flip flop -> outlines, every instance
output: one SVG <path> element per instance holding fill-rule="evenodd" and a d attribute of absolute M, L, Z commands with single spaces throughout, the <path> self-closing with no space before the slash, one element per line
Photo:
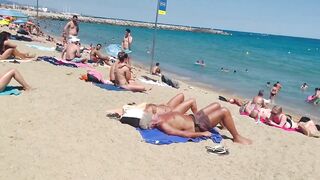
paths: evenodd
<path fill-rule="evenodd" d="M 207 146 L 205 146 L 205 147 L 207 151 L 207 153 L 210 153 L 220 155 L 227 155 L 229 154 L 229 150 L 223 146 L 222 145 L 218 145 L 213 147 Z"/>
<path fill-rule="evenodd" d="M 117 120 L 121 118 L 121 116 L 117 113 L 107 113 L 109 114 L 105 115 L 111 119 L 117 119 Z"/>

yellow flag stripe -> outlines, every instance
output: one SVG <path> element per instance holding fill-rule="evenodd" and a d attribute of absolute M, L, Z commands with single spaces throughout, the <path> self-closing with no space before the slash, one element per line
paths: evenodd
<path fill-rule="evenodd" d="M 166 11 L 160 10 L 158 10 L 158 14 L 161 15 L 166 15 Z"/>

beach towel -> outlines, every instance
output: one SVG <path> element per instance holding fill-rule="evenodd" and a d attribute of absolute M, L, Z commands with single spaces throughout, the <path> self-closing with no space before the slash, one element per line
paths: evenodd
<path fill-rule="evenodd" d="M 127 90 L 120 87 L 109 84 L 103 84 L 97 83 L 93 83 L 94 85 L 103 89 L 111 91 L 125 91 Z"/>
<path fill-rule="evenodd" d="M 57 66 L 64 66 L 76 68 L 79 67 L 74 64 L 66 63 L 65 63 L 61 61 L 60 61 L 53 57 L 43 56 L 42 57 L 38 57 L 38 60 L 41 60 Z"/>
<path fill-rule="evenodd" d="M 170 87 L 170 86 L 164 83 L 156 81 L 150 80 L 148 80 L 144 78 L 139 78 L 138 80 L 142 82 L 142 83 L 154 85 L 165 87 Z"/>
<path fill-rule="evenodd" d="M 0 96 L 11 95 L 16 95 L 16 96 L 21 94 L 21 92 L 15 87 L 11 86 L 7 86 L 1 93 L 0 91 Z"/>
<path fill-rule="evenodd" d="M 195 142 L 199 142 L 203 140 L 211 139 L 212 141 L 216 143 L 220 143 L 222 140 L 222 136 L 214 129 L 211 130 L 212 136 L 210 137 L 189 138 L 188 138 L 177 136 L 169 135 L 157 129 L 145 130 L 138 128 L 137 128 L 145 142 L 152 144 L 159 145 L 169 144 L 174 143 L 178 143 Z"/>
<path fill-rule="evenodd" d="M 43 51 L 55 51 L 55 47 L 48 47 L 37 45 L 31 45 L 27 44 L 27 46 L 33 48 Z"/>
<path fill-rule="evenodd" d="M 13 63 L 18 63 L 16 64 L 31 62 L 34 60 L 26 60 L 12 59 L 8 59 L 4 60 L 0 60 L 0 62 L 6 63 L 4 62 L 8 63 L 6 62 Z"/>

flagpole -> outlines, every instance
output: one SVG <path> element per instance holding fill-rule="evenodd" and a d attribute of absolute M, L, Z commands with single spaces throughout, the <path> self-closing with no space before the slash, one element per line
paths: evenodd
<path fill-rule="evenodd" d="M 154 29 L 153 38 L 153 42 L 151 54 L 151 62 L 150 69 L 150 73 L 152 72 L 153 62 L 154 64 L 155 51 L 156 35 L 157 28 L 158 22 L 158 13 L 160 2 L 160 0 L 157 0 L 157 6 L 156 13 L 156 17 Z"/>
<path fill-rule="evenodd" d="M 39 5 L 38 0 L 37 1 L 37 5 L 36 3 L 37 11 L 37 15 L 36 13 L 37 21 L 37 25 L 38 23 L 38 17 Z"/>

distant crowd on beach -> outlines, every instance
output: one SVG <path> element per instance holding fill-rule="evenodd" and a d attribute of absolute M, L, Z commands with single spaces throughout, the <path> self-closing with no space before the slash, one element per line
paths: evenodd
<path fill-rule="evenodd" d="M 223 129 L 227 129 L 231 133 L 234 142 L 242 144 L 252 144 L 251 140 L 243 136 L 238 132 L 231 113 L 228 109 L 215 102 L 202 109 L 198 109 L 196 100 L 192 98 L 186 100 L 184 94 L 180 93 L 167 102 L 160 104 L 149 103 L 125 105 L 121 108 L 108 111 L 107 116 L 111 118 L 118 118 L 120 122 L 145 129 L 157 128 L 167 134 L 191 138 L 198 137 L 209 137 L 213 134 L 209 131 L 214 127 L 218 126 Z M 110 66 L 109 71 L 109 80 L 104 80 L 92 74 L 86 79 L 97 79 L 100 83 L 117 86 L 129 91 L 138 92 L 146 92 L 151 90 L 136 82 L 135 75 L 133 72 L 132 60 L 127 52 L 131 51 L 133 41 L 133 37 L 130 29 L 126 29 L 121 44 L 121 48 L 115 57 L 104 54 L 101 50 L 103 45 L 98 43 L 87 48 L 81 46 L 79 35 L 80 30 L 79 25 L 78 18 L 75 14 L 62 31 L 61 43 L 57 43 L 56 49 L 61 51 L 61 59 L 67 62 L 98 65 L 105 65 Z M 270 89 L 270 93 L 269 100 L 264 99 L 264 91 L 259 91 L 258 95 L 249 101 L 244 101 L 239 99 L 219 97 L 219 99 L 239 106 L 241 114 L 249 116 L 259 122 L 287 130 L 295 130 L 309 136 L 319 137 L 318 125 L 315 124 L 313 120 L 307 117 L 301 117 L 300 121 L 295 121 L 289 116 L 282 111 L 282 107 L 276 105 L 271 108 L 269 106 L 282 88 L 281 82 L 276 82 L 271 88 L 269 83 L 266 83 Z M 36 55 L 27 53 L 23 53 L 17 50 L 18 47 L 9 40 L 11 35 L 9 32 L 0 32 L 0 48 L 1 50 L 0 61 L 11 58 L 26 59 L 34 59 Z M 12 78 L 21 84 L 24 90 L 32 90 L 32 88 L 24 79 L 17 69 L 11 69 L 0 76 L 0 92 L 4 91 Z M 35 36 L 44 36 L 39 26 L 35 24 L 31 29 L 29 25 L 16 26 L 17 33 Z M 173 80 L 163 75 L 163 71 L 160 68 L 160 64 L 156 63 L 151 69 L 151 77 L 161 77 L 162 81 L 174 87 L 179 87 Z M 310 98 L 313 101 L 319 101 L 320 97 L 320 88 L 317 88 L 314 95 Z M 58 42 L 53 37 L 48 36 L 46 41 Z M 307 89 L 307 84 L 302 84 L 301 89 Z M 198 64 L 205 65 L 204 61 L 198 60 Z M 221 71 L 226 72 L 230 70 L 221 67 Z M 193 114 L 186 114 L 190 109 Z M 86 52 L 89 58 L 85 57 Z"/>

